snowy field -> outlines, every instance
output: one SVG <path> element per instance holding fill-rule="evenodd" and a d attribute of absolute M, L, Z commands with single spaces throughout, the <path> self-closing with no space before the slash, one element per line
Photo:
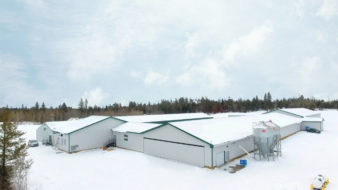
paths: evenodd
<path fill-rule="evenodd" d="M 33 190 L 100 189 L 112 189 L 116 188 L 123 189 L 240 189 L 289 190 L 304 190 L 309 188 L 314 177 L 318 174 L 324 174 L 331 178 L 327 190 L 338 189 L 338 111 L 322 111 L 322 115 L 325 119 L 324 130 L 321 134 L 313 134 L 305 132 L 300 132 L 282 141 L 282 157 L 275 161 L 258 161 L 248 158 L 248 166 L 235 174 L 231 174 L 219 168 L 212 170 L 154 157 L 137 152 L 120 149 L 115 149 L 111 151 L 104 151 L 99 149 L 71 154 L 60 152 L 51 147 L 41 146 L 29 149 L 29 153 L 34 162 L 31 168 L 29 176 L 29 189 Z M 35 139 L 35 131 L 38 126 L 34 125 L 19 125 L 20 129 L 26 132 L 26 139 Z M 230 166 L 240 162 L 236 160 Z"/>

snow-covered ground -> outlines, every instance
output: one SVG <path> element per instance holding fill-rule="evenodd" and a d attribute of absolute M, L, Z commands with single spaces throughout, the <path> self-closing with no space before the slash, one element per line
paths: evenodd
<path fill-rule="evenodd" d="M 331 178 L 327 190 L 338 189 L 338 111 L 322 111 L 322 115 L 325 119 L 324 130 L 321 134 L 315 134 L 300 132 L 282 141 L 282 157 L 275 161 L 257 161 L 248 157 L 248 166 L 234 175 L 220 169 L 212 170 L 154 157 L 142 153 L 120 149 L 115 149 L 111 151 L 104 151 L 99 149 L 71 154 L 60 152 L 51 147 L 41 146 L 29 149 L 29 153 L 34 162 L 30 170 L 28 186 L 30 190 L 97 189 L 112 189 L 116 188 L 123 189 L 255 189 L 278 190 L 299 190 L 308 189 L 314 177 L 318 174 L 324 174 Z M 19 125 L 20 129 L 26 132 L 26 139 L 35 139 L 36 125 Z M 236 160 L 231 165 L 240 162 Z"/>

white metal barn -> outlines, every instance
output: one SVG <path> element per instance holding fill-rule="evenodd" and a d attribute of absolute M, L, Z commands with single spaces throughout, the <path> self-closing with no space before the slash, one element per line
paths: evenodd
<path fill-rule="evenodd" d="M 106 116 L 90 116 L 85 118 L 75 120 L 67 121 L 47 122 L 39 127 L 37 130 L 37 140 L 43 142 L 47 142 L 64 151 L 69 152 L 73 152 L 90 149 L 101 147 L 113 142 L 114 138 L 113 134 L 111 130 L 112 129 L 124 123 L 125 122 L 112 117 Z"/>
<path fill-rule="evenodd" d="M 128 122 L 128 123 L 123 124 L 113 130 L 114 135 L 116 135 L 116 143 L 117 147 L 143 152 L 152 155 L 164 158 L 176 160 L 200 166 L 202 167 L 205 166 L 204 161 L 204 146 L 209 147 L 212 145 L 188 133 L 179 129 L 171 124 L 161 124 L 139 123 Z M 206 147 L 206 151 L 209 151 L 211 156 L 211 150 Z M 212 121 L 212 118 L 207 121 Z M 203 120 L 197 120 L 200 121 L 205 121 Z M 199 161 L 194 161 L 197 159 Z"/>
<path fill-rule="evenodd" d="M 179 161 L 203 167 L 213 167 L 220 166 L 228 161 L 243 155 L 244 153 L 254 150 L 254 146 L 252 132 L 252 126 L 254 122 L 271 120 L 281 127 L 281 136 L 285 137 L 299 131 L 301 119 L 286 116 L 277 113 L 265 114 L 266 115 L 214 119 L 185 121 L 162 124 L 128 123 L 121 125 L 113 130 L 117 140 L 116 143 L 118 147 L 139 151 L 148 154 L 160 157 Z"/>
<path fill-rule="evenodd" d="M 185 113 L 181 114 L 171 114 L 149 115 L 145 115 L 123 116 L 119 116 L 115 118 L 127 122 L 113 129 L 114 139 L 116 139 L 116 146 L 122 148 L 143 152 L 143 141 L 144 137 L 143 134 L 149 130 L 170 122 L 181 121 L 201 120 L 206 119 L 211 119 L 212 117 L 204 113 Z"/>
<path fill-rule="evenodd" d="M 116 140 L 116 146 L 122 148 L 143 152 L 143 145 L 144 133 L 154 128 L 161 126 L 162 124 L 145 123 L 127 122 L 113 129 L 112 129 L 114 137 Z"/>
<path fill-rule="evenodd" d="M 271 113 L 267 114 L 263 114 L 258 117 L 257 116 L 257 120 L 265 121 L 270 120 L 276 124 L 280 127 L 280 132 L 281 138 L 285 138 L 300 131 L 300 128 L 302 120 L 301 118 L 293 117 L 291 117 L 287 115 L 276 113 Z"/>
<path fill-rule="evenodd" d="M 323 127 L 324 123 L 324 119 L 322 118 L 306 117 L 305 117 L 302 122 L 301 125 L 301 130 L 305 130 L 306 127 L 308 127 L 316 129 L 322 131 L 325 129 Z"/>
<path fill-rule="evenodd" d="M 323 131 L 323 126 L 324 120 L 321 116 L 321 113 L 319 112 L 304 108 L 289 108 L 285 109 L 278 109 L 267 112 L 265 113 L 277 113 L 290 116 L 293 117 L 299 118 L 303 118 L 301 123 L 300 130 L 305 130 L 306 127 L 310 127 L 318 130 Z"/>
<path fill-rule="evenodd" d="M 36 139 L 44 144 L 48 144 L 52 145 L 53 144 L 52 137 L 54 133 L 54 131 L 45 123 L 43 124 L 38 128 L 37 127 L 36 134 Z"/>

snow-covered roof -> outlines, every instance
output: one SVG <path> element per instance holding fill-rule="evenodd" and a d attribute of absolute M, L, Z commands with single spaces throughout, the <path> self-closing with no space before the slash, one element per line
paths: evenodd
<path fill-rule="evenodd" d="M 264 129 L 269 128 L 273 128 L 280 127 L 271 121 L 259 121 L 261 122 L 254 123 L 253 126 L 254 129 L 258 128 L 259 129 L 266 128 Z"/>
<path fill-rule="evenodd" d="M 304 108 L 282 108 L 284 109 L 280 109 L 280 110 L 291 113 L 297 115 L 304 117 L 314 115 L 319 113 L 319 112 Z"/>
<path fill-rule="evenodd" d="M 204 120 L 197 120 L 181 122 L 175 122 L 169 123 L 174 126 L 210 144 L 216 145 L 221 144 L 226 142 L 243 138 L 252 135 L 252 128 L 254 123 L 261 121 L 271 121 L 281 127 L 287 126 L 301 121 L 300 119 L 276 113 L 270 113 L 262 115 L 254 116 L 234 117 L 226 118 L 220 118 Z"/>
<path fill-rule="evenodd" d="M 147 131 L 156 127 L 160 126 L 162 124 L 147 123 L 131 122 L 127 122 L 111 130 L 118 132 L 128 132 L 141 133 Z"/>
<path fill-rule="evenodd" d="M 223 112 L 225 113 L 220 113 L 212 114 L 211 116 L 214 118 L 223 118 L 232 117 L 241 116 L 245 116 L 245 113 L 239 112 Z"/>
<path fill-rule="evenodd" d="M 148 115 L 144 115 L 124 116 L 119 116 L 114 118 L 116 118 L 124 121 L 133 122 L 166 122 L 184 120 L 195 119 L 210 118 L 212 117 L 207 114 L 203 113 L 186 113 L 182 114 L 168 114 Z"/>
<path fill-rule="evenodd" d="M 273 113 L 263 114 L 259 116 L 252 116 L 257 118 L 256 119 L 256 120 L 261 121 L 271 120 L 272 122 L 276 124 L 282 128 L 282 127 L 297 123 L 300 123 L 302 120 L 299 118 L 292 117 L 285 115 L 277 113 L 271 112 Z"/>
<path fill-rule="evenodd" d="M 323 120 L 323 118 L 319 117 L 321 118 L 317 117 L 305 117 L 301 120 L 304 121 L 311 121 L 322 122 Z"/>
<path fill-rule="evenodd" d="M 220 118 L 233 117 L 242 116 L 255 115 L 259 115 L 264 113 L 266 111 L 255 111 L 253 112 L 230 112 L 218 113 L 210 115 L 211 116 L 214 118 Z"/>
<path fill-rule="evenodd" d="M 111 116 L 90 116 L 85 118 L 67 121 L 63 121 L 47 122 L 45 123 L 48 127 L 54 131 L 62 133 L 70 133 L 77 130 L 85 127 L 95 123 L 106 119 L 110 117 Z"/>

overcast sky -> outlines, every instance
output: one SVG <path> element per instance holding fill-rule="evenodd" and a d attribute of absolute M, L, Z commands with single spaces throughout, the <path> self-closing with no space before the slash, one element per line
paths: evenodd
<path fill-rule="evenodd" d="M 273 98 L 305 96 L 329 99 L 338 98 L 338 0 L 293 0 L 277 1 L 249 0 L 245 1 L 203 0 L 83 0 L 0 0 L 0 105 L 19 106 L 23 105 L 31 106 L 37 101 L 44 102 L 49 106 L 55 106 L 65 102 L 69 105 L 76 106 L 81 97 L 88 99 L 90 105 L 103 105 L 115 102 L 125 103 L 131 100 L 143 102 L 156 102 L 160 100 L 182 97 L 196 98 L 204 96 L 214 99 L 232 97 L 252 98 L 256 95 L 262 97 L 264 93 L 270 91 Z"/>

